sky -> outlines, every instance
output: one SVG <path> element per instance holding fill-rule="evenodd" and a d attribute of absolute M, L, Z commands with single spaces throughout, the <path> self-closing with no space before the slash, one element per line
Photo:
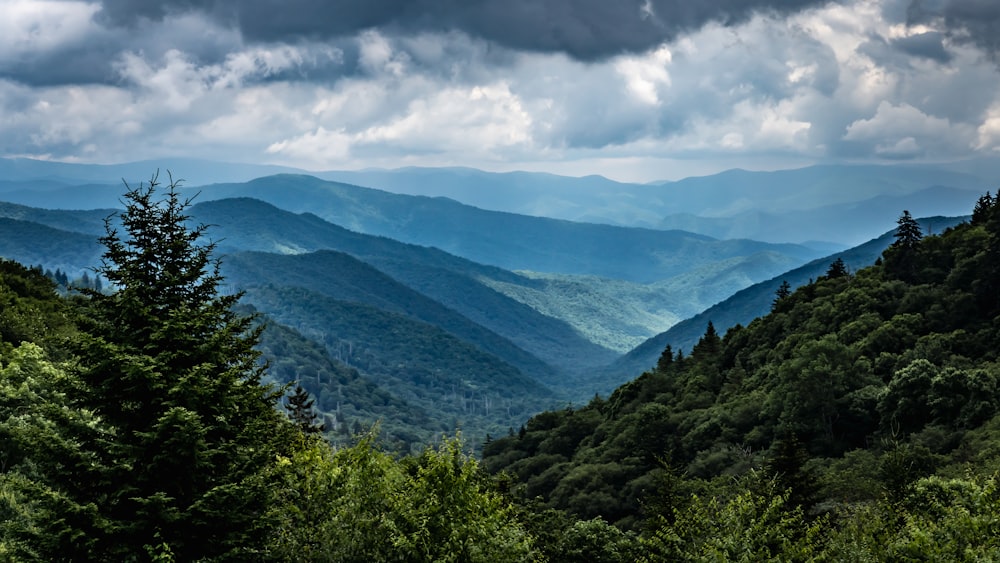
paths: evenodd
<path fill-rule="evenodd" d="M 707 174 L 729 168 L 778 169 L 823 162 L 935 162 L 1000 155 L 1000 0 L 311 0 L 134 0 L 76 1 L 0 0 L 0 156 L 92 163 L 116 163 L 170 157 L 281 164 L 317 171 L 414 166 L 467 166 L 490 170 L 530 170 L 577 176 L 600 174 L 623 181 L 649 181 Z"/>

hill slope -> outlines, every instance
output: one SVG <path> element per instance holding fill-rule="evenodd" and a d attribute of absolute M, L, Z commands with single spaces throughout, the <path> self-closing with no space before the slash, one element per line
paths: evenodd
<path fill-rule="evenodd" d="M 298 287 L 255 286 L 248 289 L 245 300 L 271 317 L 321 344 L 332 357 L 364 374 L 365 378 L 431 416 L 436 431 L 453 433 L 461 428 L 475 444 L 484 439 L 488 432 L 499 436 L 531 414 L 556 403 L 554 394 L 538 381 L 521 373 L 518 369 L 432 325 L 361 303 L 333 299 L 318 292 Z M 390 420 L 391 427 L 399 429 L 401 420 Z M 300 379 L 306 380 L 311 374 L 300 374 Z"/>
<path fill-rule="evenodd" d="M 306 176 L 278 175 L 240 184 L 221 184 L 200 188 L 203 197 L 213 199 L 232 197 L 253 197 L 290 211 L 314 213 L 329 221 L 355 231 L 389 237 L 405 242 L 438 248 L 474 261 L 507 269 L 591 275 L 644 283 L 659 281 L 720 260 L 771 250 L 804 261 L 815 257 L 815 251 L 799 245 L 762 243 L 748 240 L 721 240 L 679 231 L 662 231 L 580 223 L 481 210 L 448 199 L 405 196 L 321 180 Z"/>
<path fill-rule="evenodd" d="M 197 220 L 215 225 L 223 251 L 255 250 L 279 253 L 299 253 L 327 249 L 337 250 L 351 255 L 379 269 L 410 288 L 423 294 L 511 341 L 524 350 L 553 365 L 559 365 L 570 371 L 600 365 L 613 359 L 615 354 L 598 343 L 588 341 L 562 320 L 545 315 L 488 287 L 484 280 L 520 285 L 531 283 L 529 279 L 495 267 L 486 266 L 431 248 L 402 243 L 388 238 L 361 234 L 339 227 L 311 214 L 295 215 L 249 197 L 205 202 L 195 206 L 191 212 Z M 575 358 L 574 362 L 563 364 L 564 358 Z"/>
<path fill-rule="evenodd" d="M 655 365 L 665 347 L 669 345 L 675 350 L 690 351 L 703 334 L 708 323 L 712 322 L 720 334 L 739 324 L 745 325 L 770 311 L 777 290 L 783 281 L 787 281 L 792 288 L 797 288 L 825 274 L 831 263 L 840 258 L 851 271 L 856 271 L 875 263 L 882 253 L 894 240 L 893 232 L 888 232 L 879 237 L 857 247 L 816 260 L 768 280 L 753 285 L 737 292 L 728 298 L 691 317 L 676 324 L 666 331 L 651 338 L 617 360 L 607 369 L 601 372 L 611 381 L 622 381 L 632 374 L 639 373 Z M 939 232 L 959 224 L 968 217 L 933 217 L 920 220 L 926 231 L 931 226 Z"/>
<path fill-rule="evenodd" d="M 832 271 L 779 300 L 770 313 L 720 337 L 710 326 L 689 353 L 663 356 L 654 369 L 615 390 L 606 401 L 596 397 L 586 408 L 548 412 L 533 417 L 518 435 L 494 441 L 484 449 L 484 464 L 519 477 L 529 499 L 540 495 L 550 507 L 565 508 L 586 519 L 598 515 L 631 527 L 642 517 L 637 499 L 657 495 L 666 506 L 647 506 L 665 527 L 687 490 L 720 492 L 735 475 L 748 488 L 775 479 L 777 492 L 789 488 L 782 511 L 800 509 L 806 514 L 829 511 L 832 517 L 849 517 L 853 508 L 888 498 L 891 503 L 914 493 L 911 483 L 934 472 L 946 478 L 978 471 L 989 476 L 1000 463 L 996 448 L 1000 416 L 1000 356 L 998 350 L 1000 303 L 997 280 L 1000 269 L 1000 204 L 937 236 L 902 239 L 884 252 L 882 263 L 853 273 Z"/>

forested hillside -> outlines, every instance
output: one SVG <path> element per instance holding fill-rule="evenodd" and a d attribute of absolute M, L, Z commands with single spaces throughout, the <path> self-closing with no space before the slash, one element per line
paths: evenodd
<path fill-rule="evenodd" d="M 253 197 L 292 212 L 310 212 L 326 220 L 357 232 L 385 236 L 404 242 L 434 247 L 477 262 L 510 270 L 525 270 L 594 275 L 645 283 L 661 280 L 724 259 L 771 250 L 802 261 L 817 257 L 815 250 L 794 244 L 775 244 L 746 240 L 720 240 L 681 231 L 664 231 L 582 223 L 482 210 L 447 199 L 400 195 L 297 175 L 276 175 L 241 184 L 219 184 L 199 188 L 203 199 Z"/>
<path fill-rule="evenodd" d="M 655 369 L 584 407 L 536 415 L 524 427 L 486 441 L 481 465 L 453 438 L 398 459 L 378 447 L 377 435 L 346 428 L 378 402 L 419 430 L 388 429 L 392 449 L 413 451 L 428 411 L 419 389 L 385 388 L 361 380 L 330 357 L 330 351 L 278 326 L 264 332 L 227 291 L 204 228 L 186 225 L 186 206 L 173 188 L 158 200 L 154 189 L 131 190 L 120 226 L 104 235 L 101 275 L 110 285 L 60 296 L 44 273 L 9 261 L 0 261 L 0 557 L 10 560 L 157 560 L 158 561 L 968 561 L 1000 557 L 1000 204 L 987 194 L 968 221 L 933 237 L 904 212 L 893 241 L 876 266 L 851 272 L 840 259 L 796 292 L 782 286 L 774 295 L 771 313 L 721 335 L 710 325 L 686 355 L 666 349 Z M 429 355 L 418 342 L 433 335 L 400 314 L 372 313 L 370 323 L 386 323 L 383 358 L 395 353 L 416 356 L 430 386 L 450 384 L 432 371 L 445 358 Z M 331 298 L 318 295 L 286 305 L 289 317 L 341 311 L 326 323 L 355 322 L 357 304 L 304 307 L 312 300 Z M 475 392 L 529 384 L 517 370 L 492 372 Z M 456 341 L 450 360 L 469 364 L 458 371 L 486 371 L 477 354 Z M 329 423 L 341 446 L 336 449 L 317 437 L 320 424 Z M 283 365 L 281 349 L 286 346 L 310 362 Z M 296 380 L 307 390 L 278 389 L 266 383 Z M 256 344 L 276 363 L 270 369 L 260 361 Z M 426 331 L 414 341 L 400 333 Z"/>
<path fill-rule="evenodd" d="M 688 354 L 665 349 L 655 369 L 582 408 L 548 412 L 533 417 L 517 434 L 493 441 L 484 449 L 484 463 L 491 471 L 508 473 L 522 484 L 521 495 L 583 518 L 603 517 L 628 529 L 643 530 L 659 550 L 679 556 L 727 547 L 702 534 L 708 521 L 730 540 L 724 519 L 763 518 L 761 554 L 807 559 L 806 552 L 814 549 L 848 550 L 848 560 L 890 560 L 908 552 L 955 557 L 966 548 L 973 558 L 996 553 L 1000 510 L 993 473 L 1000 468 L 998 436 L 1000 405 L 1000 324 L 1000 207 L 988 194 L 979 200 L 971 219 L 937 236 L 924 236 L 917 221 L 904 212 L 893 242 L 877 265 L 851 273 L 840 260 L 831 263 L 823 276 L 793 292 L 784 289 L 775 294 L 771 313 L 719 336 L 711 323 Z M 801 529 L 781 529 L 790 517 Z"/>
<path fill-rule="evenodd" d="M 428 443 L 434 431 L 448 433 L 463 430 L 469 439 L 478 444 L 489 433 L 496 435 L 557 402 L 553 391 L 514 367 L 434 326 L 364 304 L 335 300 L 316 292 L 300 288 L 257 287 L 247 291 L 248 300 L 269 311 L 272 318 L 296 328 L 302 327 L 311 340 L 323 346 L 329 356 L 363 373 L 366 379 L 426 413 L 435 423 L 415 428 L 403 451 Z M 322 397 L 341 393 L 335 382 L 311 388 Z M 312 376 L 307 365 L 298 365 L 299 380 L 308 380 Z M 392 419 L 386 422 L 397 434 L 405 421 Z M 396 413 L 381 408 L 380 416 L 389 417 Z M 322 403 L 325 412 L 333 406 L 328 401 Z M 292 362 L 299 360 L 286 349 Z"/>
<path fill-rule="evenodd" d="M 726 299 L 709 307 L 671 326 L 668 330 L 649 339 L 618 359 L 606 369 L 601 371 L 603 380 L 615 382 L 624 374 L 638 373 L 655 365 L 664 348 L 669 345 L 676 351 L 690 351 L 703 334 L 707 323 L 711 321 L 721 333 L 736 325 L 748 323 L 752 320 L 769 312 L 775 292 L 785 283 L 791 290 L 810 283 L 824 275 L 832 261 L 841 260 L 850 273 L 873 264 L 880 259 L 882 252 L 896 240 L 892 231 L 856 247 L 805 264 L 766 281 L 761 282 L 736 292 Z M 969 218 L 963 217 L 930 217 L 918 219 L 923 232 L 940 232 Z"/>
<path fill-rule="evenodd" d="M 538 359 L 555 364 L 566 355 L 577 355 L 592 365 L 615 355 L 578 335 L 564 322 L 544 315 L 485 286 L 480 279 L 494 279 L 521 285 L 529 281 L 511 272 L 477 263 L 434 249 L 350 231 L 311 214 L 296 215 L 257 200 L 240 198 L 200 203 L 191 210 L 197 219 L 217 226 L 223 250 L 233 255 L 226 262 L 228 280 L 240 285 L 270 284 L 311 288 L 332 297 L 366 303 L 434 324 L 514 363 L 529 374 L 554 382 L 554 369 Z"/>
<path fill-rule="evenodd" d="M 205 227 L 186 228 L 185 206 L 172 185 L 162 200 L 153 185 L 130 190 L 121 229 L 106 232 L 102 273 L 116 291 L 89 291 L 61 298 L 43 272 L 0 259 L 0 559 L 8 561 L 388 561 L 392 560 L 513 561 L 533 559 L 538 550 L 515 512 L 453 439 L 399 461 L 375 447 L 375 434 L 354 434 L 353 444 L 335 451 L 315 434 L 319 424 L 309 401 L 265 384 L 266 372 L 253 348 L 262 334 L 251 318 L 234 309 L 240 294 L 222 294 L 213 244 L 201 241 Z M 295 339 L 292 335 L 271 333 L 263 347 L 273 349 Z M 348 374 L 330 374 L 353 391 L 360 391 Z M 397 409 L 419 418 L 419 413 L 399 402 Z"/>

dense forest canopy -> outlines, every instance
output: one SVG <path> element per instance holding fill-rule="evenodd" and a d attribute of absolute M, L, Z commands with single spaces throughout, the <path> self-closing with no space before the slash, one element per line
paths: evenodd
<path fill-rule="evenodd" d="M 903 212 L 894 242 L 877 265 L 856 272 L 834 261 L 824 276 L 797 290 L 780 287 L 770 314 L 720 335 L 711 323 L 692 350 L 665 349 L 654 369 L 586 406 L 539 413 L 520 429 L 487 441 L 479 463 L 457 437 L 399 458 L 379 446 L 378 431 L 361 429 L 334 449 L 317 431 L 330 421 L 317 417 L 308 381 L 298 388 L 275 388 L 258 350 L 278 351 L 298 337 L 288 332 L 264 339 L 261 325 L 236 305 L 241 294 L 220 292 L 220 269 L 203 226 L 190 226 L 175 183 L 162 190 L 155 179 L 128 192 L 118 228 L 109 223 L 96 283 L 62 296 L 43 271 L 0 260 L 0 557 L 10 560 L 219 561 L 467 561 L 974 560 L 1000 557 L 1000 388 L 997 348 L 1000 326 L 1000 206 L 990 194 L 981 197 L 969 222 L 930 237 Z M 351 373 L 329 373 L 348 392 L 367 392 Z M 425 414 L 401 401 L 395 411 L 417 422 Z"/>
<path fill-rule="evenodd" d="M 996 361 L 1000 334 L 1000 207 L 988 193 L 980 199 L 971 220 L 937 236 L 925 236 L 907 211 L 900 217 L 895 241 L 877 265 L 855 272 L 834 261 L 825 275 L 794 292 L 779 287 L 770 314 L 719 336 L 710 322 L 702 339 L 688 352 L 667 348 L 654 368 L 605 398 L 595 397 L 587 407 L 538 414 L 515 434 L 486 445 L 483 462 L 491 471 L 509 474 L 520 483 L 522 496 L 582 518 L 600 517 L 656 538 L 686 538 L 678 527 L 689 518 L 721 519 L 727 510 L 750 510 L 760 518 L 771 511 L 825 527 L 820 536 L 795 541 L 840 542 L 849 526 L 865 526 L 861 515 L 894 514 L 893 522 L 933 520 L 946 513 L 928 514 L 914 496 L 940 494 L 935 510 L 971 510 L 970 518 L 984 518 L 996 538 L 998 508 L 994 476 L 1000 465 L 996 444 L 1000 407 L 1000 364 Z M 853 546 L 876 560 L 890 557 L 896 544 Z M 918 540 L 892 524 L 877 532 L 904 543 Z M 971 553 L 996 554 L 997 545 L 982 546 L 969 534 Z M 985 503 L 974 510 L 963 505 L 966 493 Z M 675 544 L 676 556 L 692 546 Z M 971 529 L 939 533 L 973 534 Z"/>

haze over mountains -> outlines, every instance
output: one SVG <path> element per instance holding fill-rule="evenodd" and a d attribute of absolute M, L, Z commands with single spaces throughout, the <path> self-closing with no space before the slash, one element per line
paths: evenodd
<path fill-rule="evenodd" d="M 183 161 L 99 167 L 0 158 L 0 255 L 76 275 L 98 262 L 102 250 L 96 241 L 122 193 L 120 177 L 136 185 L 158 167 L 195 180 L 185 184 L 184 193 L 193 196 L 192 220 L 212 225 L 230 288 L 247 290 L 247 301 L 287 332 L 267 351 L 285 379 L 309 379 L 329 420 L 336 422 L 350 399 L 328 386 L 348 387 L 369 398 L 349 411 L 362 418 L 381 412 L 375 403 L 420 420 L 424 433 L 443 417 L 469 424 L 475 435 L 500 429 L 539 409 L 607 391 L 649 367 L 666 343 L 687 348 L 712 319 L 721 330 L 762 313 L 782 278 L 796 286 L 820 274 L 839 255 L 854 269 L 872 263 L 889 241 L 894 222 L 904 207 L 917 215 L 962 215 L 989 184 L 979 176 L 993 169 L 983 162 L 934 167 L 821 166 L 778 172 L 736 171 L 656 185 L 623 184 L 599 177 L 573 178 L 531 173 L 497 174 L 468 169 L 410 169 L 300 174 L 285 168 Z M 338 367 L 291 368 L 280 352 L 310 355 L 308 344 L 287 344 L 299 338 L 317 345 L 329 357 L 308 364 Z M 940 217 L 927 223 L 927 230 L 944 229 L 955 220 Z M 834 252 L 879 235 L 883 238 L 833 256 Z M 393 428 L 404 444 L 415 438 Z"/>
<path fill-rule="evenodd" d="M 466 168 L 409 168 L 354 171 L 306 171 L 282 166 L 222 163 L 191 159 L 168 159 L 105 166 L 47 162 L 25 159 L 0 159 L 0 190 L 3 200 L 33 206 L 84 209 L 116 206 L 122 178 L 133 183 L 148 180 L 151 170 L 173 171 L 191 187 L 220 183 L 239 183 L 277 174 L 299 174 L 406 195 L 445 197 L 482 209 L 526 215 L 623 226 L 686 230 L 722 239 L 745 238 L 770 242 L 829 242 L 843 248 L 860 244 L 883 233 L 883 222 L 893 222 L 901 209 L 909 209 L 914 216 L 965 215 L 977 196 L 1000 177 L 999 159 L 982 158 L 934 165 L 818 165 L 798 169 L 763 172 L 735 170 L 677 181 L 642 184 L 618 182 L 597 175 L 579 178 L 527 172 L 496 173 Z"/>

